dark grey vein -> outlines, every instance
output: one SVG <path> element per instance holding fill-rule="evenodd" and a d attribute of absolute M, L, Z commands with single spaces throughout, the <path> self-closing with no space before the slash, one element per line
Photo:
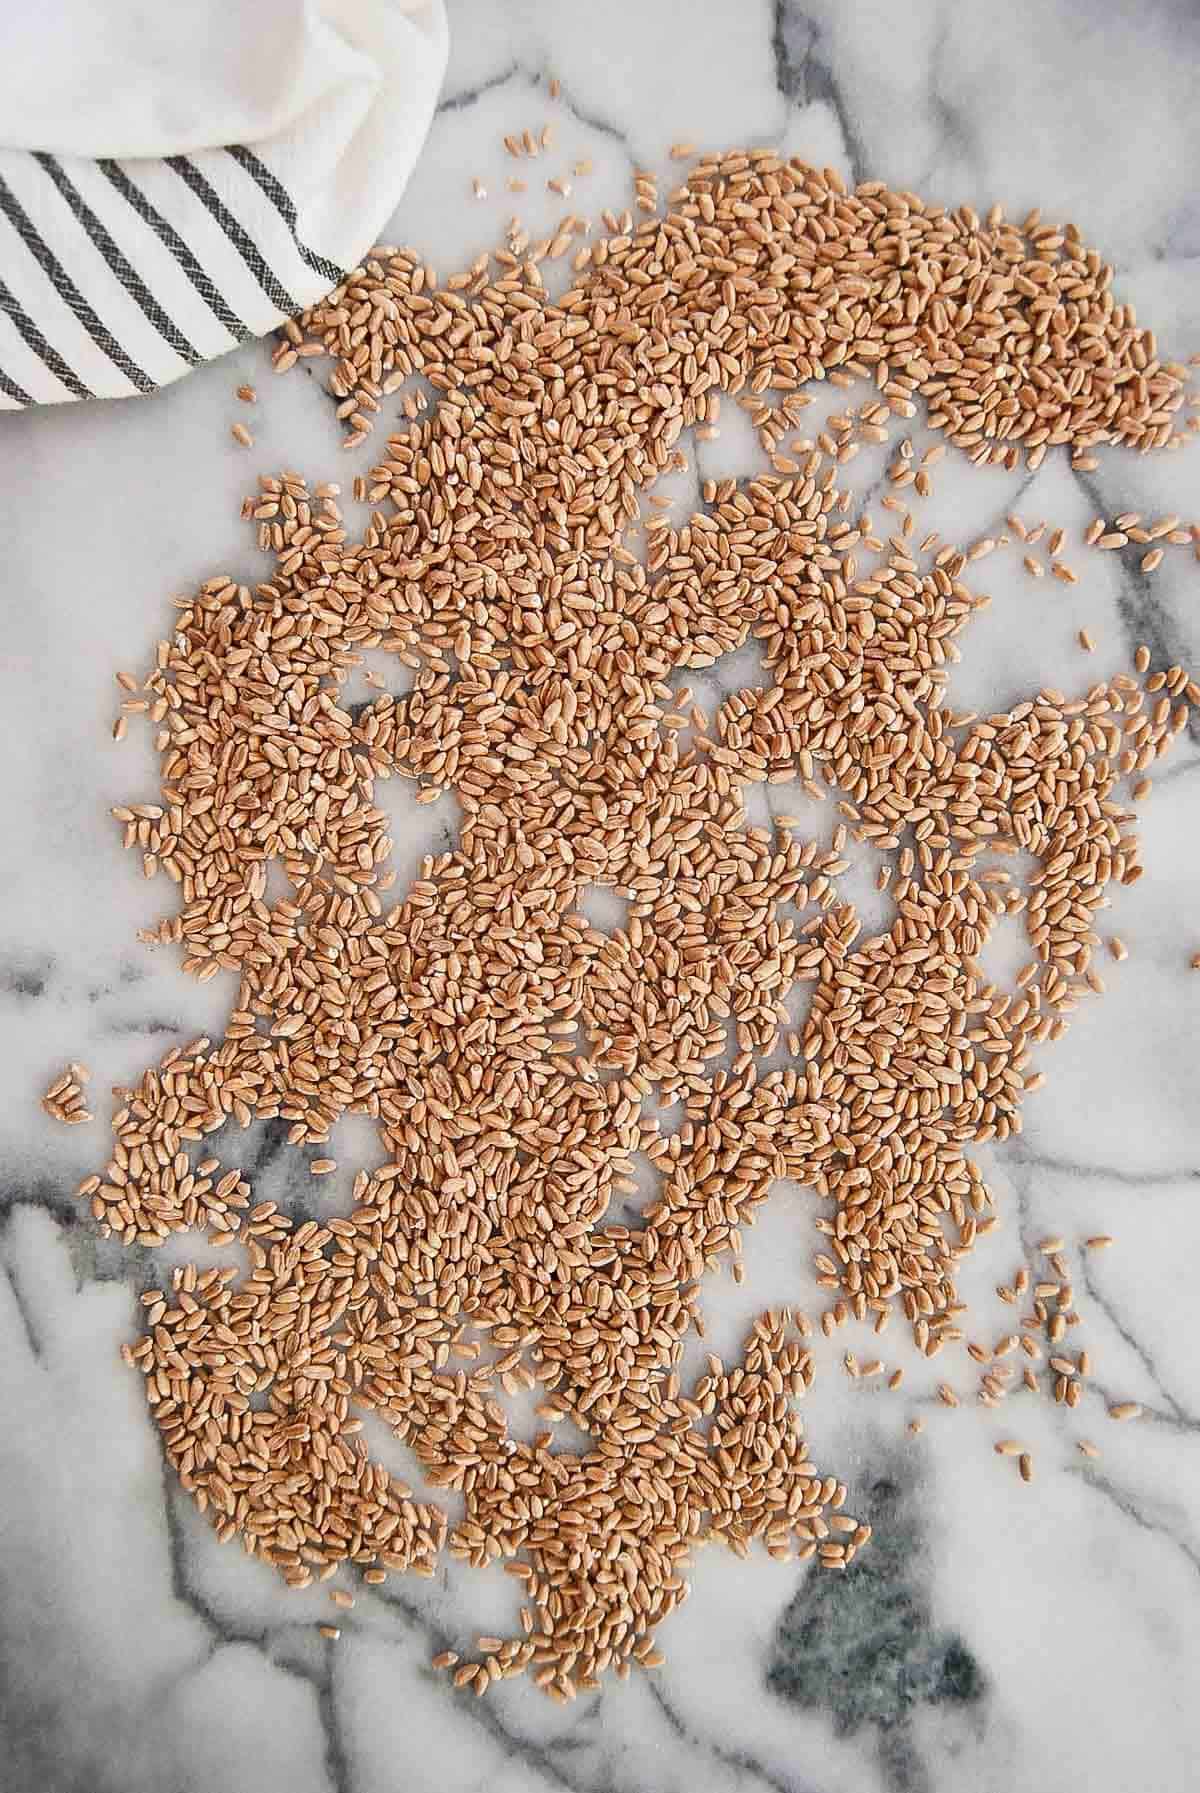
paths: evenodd
<path fill-rule="evenodd" d="M 743 1775 L 752 1777 L 776 1793 L 809 1793 L 812 1784 L 778 1777 L 758 1759 L 743 1751 L 727 1749 L 711 1738 L 698 1736 L 685 1722 L 667 1698 L 658 1679 L 652 1675 L 647 1677 L 648 1691 L 675 1735 L 692 1746 L 702 1750 L 724 1765 Z"/>
<path fill-rule="evenodd" d="M 1088 1466 L 1068 1465 L 1068 1473 L 1078 1476 L 1087 1486 L 1103 1496 L 1142 1530 L 1164 1537 L 1184 1557 L 1196 1574 L 1200 1577 L 1200 1551 L 1168 1526 L 1154 1521 L 1138 1506 L 1131 1496 L 1105 1475 Z"/>
<path fill-rule="evenodd" d="M 210 1654 L 227 1644 L 245 1644 L 257 1649 L 270 1666 L 309 1685 L 314 1691 L 319 1722 L 325 1742 L 325 1764 L 335 1793 L 352 1793 L 352 1778 L 341 1735 L 341 1727 L 332 1686 L 332 1663 L 327 1654 L 324 1674 L 315 1673 L 300 1662 L 282 1659 L 270 1648 L 274 1628 L 232 1626 L 193 1583 L 186 1566 L 187 1547 L 174 1501 L 184 1498 L 164 1457 L 162 1464 L 163 1508 L 167 1534 L 172 1595 L 194 1613 L 210 1631 Z"/>
<path fill-rule="evenodd" d="M 435 111 L 435 116 L 448 112 L 466 110 L 475 104 L 486 94 L 502 86 L 520 72 L 520 64 L 514 60 L 501 73 L 473 87 L 464 89 L 451 95 L 439 98 Z"/>
<path fill-rule="evenodd" d="M 1187 644 L 1181 642 L 1178 624 L 1156 593 L 1150 575 L 1142 572 L 1137 560 L 1127 559 L 1124 550 L 1118 550 L 1120 584 L 1117 607 L 1131 657 L 1140 643 L 1148 646 L 1155 665 L 1187 664 L 1190 656 Z M 1111 513 L 1097 480 L 1072 464 L 1072 474 L 1096 515 L 1107 517 Z M 1187 737 L 1196 745 L 1200 745 L 1200 715 L 1193 707 L 1186 728 Z"/>
<path fill-rule="evenodd" d="M 837 121 L 855 185 L 864 180 L 870 159 L 834 71 L 825 25 L 785 0 L 775 0 L 771 44 L 774 59 L 776 86 L 789 105 L 826 104 Z"/>
<path fill-rule="evenodd" d="M 1200 1422 L 1186 1411 L 1166 1386 L 1150 1351 L 1123 1322 L 1115 1306 L 1097 1285 L 1087 1257 L 1083 1255 L 1080 1266 L 1081 1281 L 1091 1300 L 1105 1316 L 1118 1335 L 1142 1365 L 1174 1418 L 1200 1431 Z"/>
<path fill-rule="evenodd" d="M 21 1290 L 18 1279 L 11 1269 L 0 1266 L 8 1281 L 14 1304 L 23 1327 L 31 1354 L 35 1360 L 41 1361 L 43 1353 L 39 1332 L 35 1326 L 31 1311 Z"/>
<path fill-rule="evenodd" d="M 947 144 L 958 152 L 964 161 L 977 173 L 978 154 L 966 118 L 961 110 L 953 106 L 943 90 L 941 79 L 950 32 L 950 14 L 944 14 L 929 60 L 929 76 L 928 95 L 930 110 L 940 129 L 938 145 L 932 160 L 917 185 L 922 190 L 933 182 L 940 153 Z"/>
<path fill-rule="evenodd" d="M 502 1722 L 491 1700 L 477 1698 L 469 1690 L 456 1696 L 458 1713 L 473 1722 L 511 1756 L 523 1762 L 570 1793 L 615 1793 L 615 1782 L 603 1787 L 570 1773 L 560 1764 L 551 1748 L 522 1735 Z M 371 1590 L 384 1605 L 401 1614 L 425 1635 L 431 1655 L 454 1647 L 454 1640 L 448 1632 L 425 1614 L 418 1605 L 389 1586 Z"/>
<path fill-rule="evenodd" d="M 1108 1164 L 1082 1162 L 1037 1152 L 1029 1147 L 1020 1136 L 1006 1142 L 1006 1160 L 1009 1165 L 1027 1167 L 1032 1170 L 1045 1170 L 1077 1178 L 1106 1178 L 1124 1187 L 1137 1188 L 1151 1188 L 1175 1183 L 1200 1180 L 1200 1169 L 1193 1167 L 1170 1168 L 1159 1172 L 1131 1172 Z"/>

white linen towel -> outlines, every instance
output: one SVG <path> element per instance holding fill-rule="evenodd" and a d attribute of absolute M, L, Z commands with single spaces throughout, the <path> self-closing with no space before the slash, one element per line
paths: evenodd
<path fill-rule="evenodd" d="M 264 334 L 332 289 L 369 249 L 398 201 L 432 119 L 448 53 L 443 0 L 77 0 L 0 0 L 0 408 L 150 392 L 247 338 Z"/>

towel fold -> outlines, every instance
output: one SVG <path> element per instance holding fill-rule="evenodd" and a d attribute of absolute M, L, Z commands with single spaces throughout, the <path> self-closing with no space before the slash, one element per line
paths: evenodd
<path fill-rule="evenodd" d="M 447 33 L 442 0 L 261 0 L 239 7 L 222 0 L 51 1 L 6 9 L 0 26 L 0 408 L 150 392 L 251 336 L 261 336 L 335 287 L 372 244 L 398 201 L 428 131 L 446 63 Z"/>

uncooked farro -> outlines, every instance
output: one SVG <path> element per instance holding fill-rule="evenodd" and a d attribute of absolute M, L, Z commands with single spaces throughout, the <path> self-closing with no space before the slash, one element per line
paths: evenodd
<path fill-rule="evenodd" d="M 1127 675 L 961 719 L 944 702 L 958 637 L 986 599 L 962 582 L 969 556 L 947 545 L 922 569 L 910 515 L 888 543 L 855 519 L 837 479 L 852 425 L 793 440 L 808 382 L 873 377 L 872 436 L 917 411 L 974 462 L 1037 466 L 1051 445 L 1166 447 L 1187 371 L 1163 362 L 1075 230 L 978 218 L 756 151 L 699 160 L 665 217 L 613 217 L 564 297 L 550 299 L 525 232 L 442 286 L 412 253 L 382 248 L 282 335 L 276 365 L 324 354 L 349 445 L 373 431 L 384 399 L 420 375 L 437 398 L 389 440 L 361 488 L 371 519 L 354 540 L 332 491 L 287 472 L 263 478 L 246 511 L 276 565 L 255 587 L 216 574 L 179 603 L 144 686 L 161 730 L 161 801 L 114 809 L 125 843 L 174 887 L 178 907 L 149 937 L 178 945 L 191 975 L 240 979 L 224 1037 L 172 1051 L 120 1097 L 109 1164 L 82 1188 L 98 1225 L 132 1246 L 200 1226 L 245 1248 L 250 1269 L 186 1267 L 144 1298 L 147 1332 L 125 1351 L 142 1375 L 169 1461 L 216 1528 L 301 1587 L 349 1562 L 366 1582 L 500 1560 L 520 1583 L 527 1621 L 477 1662 L 437 1653 L 463 1689 L 526 1671 L 558 1701 L 660 1658 L 655 1630 L 688 1595 L 693 1552 L 709 1540 L 846 1569 L 870 1531 L 841 1510 L 847 1489 L 812 1463 L 794 1406 L 816 1374 L 810 1327 L 784 1308 L 759 1315 L 735 1360 L 680 1372 L 708 1274 L 741 1262 L 742 1233 L 781 1178 L 813 1190 L 825 1335 L 899 1308 L 927 1359 L 962 1343 L 956 1265 L 993 1223 L 993 1195 L 968 1148 L 1013 1136 L 1041 1075 L 1028 1064 L 1085 995 L 1104 892 L 1141 876 L 1137 841 L 1115 791 L 1172 746 L 1189 713 L 1175 668 L 1156 695 Z M 200 1145 L 229 1124 L 282 1121 L 291 1145 L 323 1147 L 346 1111 L 375 1121 L 387 1161 L 355 1178 L 351 1213 L 296 1222 Z M 703 510 L 648 530 L 644 565 L 628 545 L 647 488 L 680 465 L 686 432 L 715 436 L 721 392 L 746 401 L 771 472 L 701 483 Z M 378 782 L 392 778 L 459 805 L 458 836 L 397 890 Z M 844 818 L 819 838 L 748 822 L 744 792 L 791 781 Z M 891 856 L 890 924 L 871 936 L 839 890 L 850 839 Z M 678 685 L 753 640 L 762 682 L 729 692 L 688 740 Z M 988 978 L 979 955 L 1006 915 L 1026 927 L 1034 970 L 1011 991 Z M 429 1499 L 370 1460 L 355 1409 L 376 1413 L 415 1455 Z M 344 707 L 339 688 L 372 651 L 416 673 L 410 693 Z M 790 1037 L 785 997 L 803 982 L 813 1000 L 783 1069 L 760 1063 Z M 503 1399 L 536 1388 L 543 1431 L 514 1436 Z M 637 1154 L 656 1179 L 633 1224 L 617 1223 Z M 598 884 L 626 904 L 620 926 L 593 927 L 583 899 Z M 998 883 L 986 868 L 998 851 L 1030 855 L 1036 870 Z M 1077 1316 L 1041 1304 L 1032 1320 L 1054 1343 Z M 922 474 L 907 440 L 888 467 L 897 490 Z M 684 1108 L 677 1131 L 661 1130 L 650 1097 Z M 553 1428 L 569 1418 L 589 1442 L 559 1449 Z M 546 148 L 529 131 L 504 141 L 517 158 Z M 985 1396 L 1006 1398 L 1005 1365 L 991 1366 Z M 267 900 L 270 869 L 286 872 L 289 894 Z M 436 1491 L 463 1498 L 451 1524 Z"/>

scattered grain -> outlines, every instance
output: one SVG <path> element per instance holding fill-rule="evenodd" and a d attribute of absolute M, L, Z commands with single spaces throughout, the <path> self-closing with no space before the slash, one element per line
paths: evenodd
<path fill-rule="evenodd" d="M 476 1694 L 520 1671 L 564 1702 L 614 1672 L 659 1662 L 653 1632 L 687 1596 L 692 1554 L 709 1540 L 844 1567 L 870 1532 L 842 1513 L 846 1486 L 814 1469 L 792 1402 L 814 1375 L 805 1332 L 783 1311 L 759 1315 L 732 1364 L 714 1356 L 685 1383 L 677 1366 L 708 1274 L 741 1261 L 741 1231 L 783 1177 L 819 1191 L 825 1332 L 896 1309 L 929 1359 L 962 1340 L 956 1266 L 993 1223 L 992 1195 L 968 1149 L 1018 1132 L 1033 1049 L 1060 1031 L 1087 981 L 1097 908 L 1142 869 L 1115 783 L 1167 751 L 1188 717 L 1181 686 L 1154 702 L 1129 678 L 1074 699 L 1049 690 L 990 718 L 958 717 L 943 701 L 960 634 L 985 600 L 963 582 L 969 556 L 946 544 L 922 572 L 910 512 L 884 544 L 834 483 L 855 424 L 796 439 L 807 384 L 880 376 L 870 430 L 917 412 L 976 461 L 1036 467 L 1051 444 L 1162 447 L 1184 390 L 1112 299 L 1109 270 L 1072 236 L 1050 252 L 1038 224 L 993 227 L 758 151 L 698 162 L 664 218 L 611 217 L 568 293 L 551 301 L 536 263 L 576 237 L 577 220 L 535 245 L 515 221 L 507 249 L 439 283 L 416 255 L 383 248 L 281 334 L 276 366 L 323 354 L 349 446 L 366 439 L 388 395 L 418 375 L 432 387 L 363 479 L 371 521 L 354 541 L 332 494 L 289 473 L 263 478 L 247 512 L 276 565 L 258 586 L 217 575 L 180 601 L 144 691 L 162 709 L 161 801 L 115 810 L 126 844 L 177 888 L 178 908 L 161 926 L 197 979 L 234 971 L 239 991 L 223 1038 L 170 1053 L 118 1099 L 111 1159 L 85 1196 L 101 1228 L 143 1247 L 198 1225 L 244 1246 L 250 1268 L 185 1266 L 147 1305 L 147 1333 L 130 1347 L 172 1467 L 218 1528 L 300 1587 L 351 1560 L 366 1581 L 500 1560 L 520 1577 L 527 1623 L 477 1662 L 446 1664 Z M 347 1110 L 376 1123 L 385 1162 L 357 1177 L 350 1215 L 294 1222 L 199 1144 L 230 1122 L 281 1121 L 291 1147 L 323 1148 Z M 704 484 L 704 512 L 648 530 L 645 565 L 627 545 L 646 488 L 679 465 L 679 437 L 716 434 L 721 390 L 748 407 L 772 472 Z M 383 778 L 459 804 L 457 832 L 395 896 Z M 677 685 L 753 639 L 766 671 L 694 728 L 663 726 Z M 839 889 L 850 835 L 895 857 L 892 929 L 870 938 Z M 828 838 L 748 825 L 745 789 L 793 780 L 813 799 L 832 791 L 841 818 Z M 462 1505 L 455 1521 L 369 1459 L 354 1409 L 373 1412 Z M 1013 998 L 986 982 L 977 957 L 1006 914 L 1021 914 L 1038 970 Z M 368 649 L 416 672 L 410 692 L 343 706 L 338 687 Z M 545 1419 L 572 1419 L 592 1441 L 578 1452 L 514 1435 L 500 1398 L 534 1392 Z M 787 1031 L 783 997 L 802 981 L 814 992 L 785 1069 L 763 1068 Z M 581 891 L 599 883 L 629 906 L 621 928 L 598 930 L 580 913 Z M 638 1154 L 659 1177 L 634 1229 L 616 1220 Z M 1026 853 L 1038 870 L 997 884 L 975 863 L 993 850 Z M 934 463 L 904 441 L 888 467 L 897 494 Z M 653 1089 L 683 1103 L 680 1129 L 666 1136 L 646 1105 Z M 1061 307 L 1069 328 L 1047 382 L 1045 327 Z M 541 154 L 547 131 L 505 140 L 512 157 Z M 864 573 L 854 551 L 871 540 L 891 561 Z M 288 872 L 289 898 L 267 902 L 270 864 Z M 986 1399 L 1006 1397 L 1003 1362 L 990 1365 Z M 1077 1316 L 1041 1310 L 1051 1341 Z M 657 208 L 654 180 L 641 175 L 636 208 Z"/>
<path fill-rule="evenodd" d="M 50 1085 L 41 1097 L 41 1107 L 49 1117 L 65 1125 L 84 1124 L 94 1119 L 94 1115 L 88 1110 L 83 1088 L 90 1079 L 90 1073 L 79 1063 L 73 1062 Z"/>

